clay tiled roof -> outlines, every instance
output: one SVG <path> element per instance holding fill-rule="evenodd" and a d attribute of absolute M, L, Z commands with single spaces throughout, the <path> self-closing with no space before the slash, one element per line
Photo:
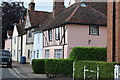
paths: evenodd
<path fill-rule="evenodd" d="M 29 10 L 29 16 L 32 27 L 35 27 L 43 24 L 43 23 L 46 19 L 51 13 L 50 12 L 38 11 L 33 11 Z"/>
<path fill-rule="evenodd" d="M 93 3 L 84 3 L 88 6 L 86 7 L 81 7 L 80 4 L 82 3 L 76 3 L 73 5 L 67 8 L 56 16 L 56 17 L 52 19 L 53 18 L 51 18 L 44 22 L 43 27 L 42 25 L 40 29 L 43 30 L 45 30 L 53 28 L 58 27 L 64 24 L 83 24 L 88 25 L 92 24 L 97 25 L 107 25 L 107 15 L 106 17 L 107 13 L 107 3 L 97 3 L 93 2 L 95 3 L 91 2 Z"/>
<path fill-rule="evenodd" d="M 16 24 L 16 27 L 19 35 L 25 34 L 26 32 L 25 28 L 21 26 L 23 25 L 20 24 Z"/>

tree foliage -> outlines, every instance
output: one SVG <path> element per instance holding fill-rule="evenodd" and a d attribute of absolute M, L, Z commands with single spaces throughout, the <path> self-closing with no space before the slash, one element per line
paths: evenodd
<path fill-rule="evenodd" d="M 24 6 L 23 7 L 23 2 L 2 2 L 2 35 L 3 43 L 4 43 L 4 39 L 8 36 L 6 36 L 6 31 L 9 30 L 13 30 L 14 24 L 14 23 L 18 23 L 20 19 L 23 20 L 24 20 L 24 17 L 26 13 L 26 10 Z M 4 48 L 4 44 L 3 45 Z"/>

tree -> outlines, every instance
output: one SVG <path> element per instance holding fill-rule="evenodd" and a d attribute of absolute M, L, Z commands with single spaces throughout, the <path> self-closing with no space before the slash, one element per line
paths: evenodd
<path fill-rule="evenodd" d="M 14 24 L 14 23 L 18 23 L 20 19 L 24 21 L 24 17 L 26 13 L 26 9 L 23 5 L 23 2 L 2 2 L 2 41 L 3 45 L 2 43 L 2 48 L 4 48 L 4 39 L 7 38 L 7 32 L 6 34 L 7 30 L 13 30 Z"/>

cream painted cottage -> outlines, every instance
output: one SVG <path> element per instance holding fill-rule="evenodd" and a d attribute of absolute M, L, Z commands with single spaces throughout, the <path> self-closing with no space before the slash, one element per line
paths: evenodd
<path fill-rule="evenodd" d="M 36 49 L 40 47 L 37 45 L 33 47 L 34 43 L 36 44 L 35 41 L 36 43 L 36 38 L 34 42 L 34 31 L 42 25 L 45 20 L 46 20 L 50 13 L 49 12 L 41 11 L 35 11 L 35 4 L 33 0 L 29 5 L 29 10 L 27 12 L 26 20 L 25 29 L 27 33 L 26 36 L 25 40 L 26 39 L 25 51 L 26 61 L 31 63 L 31 60 L 35 58 L 40 58 L 41 53 L 42 54 L 41 49 L 41 47 L 39 51 L 39 49 Z M 42 44 L 42 42 L 40 41 L 41 46 Z M 38 54 L 37 56 L 35 55 Z"/>

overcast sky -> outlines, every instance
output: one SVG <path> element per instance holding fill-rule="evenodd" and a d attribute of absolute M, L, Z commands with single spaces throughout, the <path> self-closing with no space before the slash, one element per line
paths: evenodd
<path fill-rule="evenodd" d="M 35 9 L 37 10 L 46 11 L 50 11 L 51 13 L 53 6 L 52 8 L 53 4 L 53 0 L 34 0 L 35 4 L 36 2 Z M 31 0 L 0 0 L 3 1 L 23 1 L 26 8 L 28 8 L 28 4 L 29 4 Z M 68 6 L 68 4 L 70 0 L 65 0 L 65 6 Z"/>

